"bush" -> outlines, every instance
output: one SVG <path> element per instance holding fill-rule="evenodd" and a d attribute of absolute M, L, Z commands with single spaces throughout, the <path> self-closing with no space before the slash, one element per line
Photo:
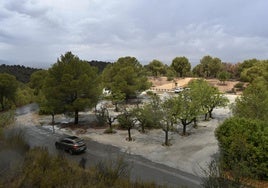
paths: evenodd
<path fill-rule="evenodd" d="M 233 172 L 233 177 L 248 177 L 255 178 L 263 180 L 268 180 L 268 123 L 264 121 L 255 120 L 242 118 L 237 118 L 233 117 L 224 121 L 216 130 L 216 136 L 218 140 L 221 153 L 221 161 L 225 170 Z"/>
<path fill-rule="evenodd" d="M 115 161 L 111 159 L 105 161 L 101 161 L 98 163 L 97 164 L 94 169 L 94 179 L 98 182 L 102 182 L 106 185 L 104 186 L 110 187 L 115 184 L 116 181 L 121 178 L 129 180 L 130 167 L 125 161 L 123 156 L 118 156 L 116 160 Z"/>
<path fill-rule="evenodd" d="M 15 113 L 14 110 L 8 110 L 10 111 L 2 112 L 0 114 L 0 129 L 1 129 L 13 123 L 14 121 L 14 117 Z"/>

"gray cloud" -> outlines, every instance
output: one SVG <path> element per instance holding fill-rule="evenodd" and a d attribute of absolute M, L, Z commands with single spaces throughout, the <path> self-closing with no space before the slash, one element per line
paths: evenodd
<path fill-rule="evenodd" d="M 78 1 L 68 0 L 48 0 L 44 1 L 38 0 L 2 0 L 0 4 L 0 58 L 17 63 L 36 62 L 36 66 L 43 66 L 37 62 L 47 62 L 47 66 L 51 65 L 59 56 L 67 51 L 71 51 L 83 59 L 114 60 L 120 57 L 130 55 L 137 57 L 141 61 L 147 63 L 153 59 L 159 59 L 169 64 L 175 56 L 185 56 L 194 62 L 198 62 L 203 56 L 207 54 L 221 58 L 223 61 L 236 62 L 251 58 L 268 59 L 268 26 L 264 23 L 268 13 L 265 9 L 268 4 L 266 0 L 247 1 L 241 0 L 205 0 L 201 1 L 191 0 L 186 1 L 178 0 L 171 0 L 167 1 L 157 0 L 146 1 L 142 0 L 82 0 Z"/>

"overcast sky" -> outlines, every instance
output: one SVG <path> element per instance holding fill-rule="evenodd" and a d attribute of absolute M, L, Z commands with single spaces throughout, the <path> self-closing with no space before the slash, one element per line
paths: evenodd
<path fill-rule="evenodd" d="M 134 56 L 143 64 L 147 64 L 155 58 L 169 65 L 176 56 L 185 56 L 194 64 L 198 63 L 203 56 L 208 55 L 219 58 L 223 61 L 235 63 L 251 58 L 268 59 L 268 0 L 263 0 L 0 0 L 0 61 L 29 66 L 46 68 L 55 63 L 59 56 L 70 50 L 81 59 L 88 60 L 116 61 L 119 57 Z"/>

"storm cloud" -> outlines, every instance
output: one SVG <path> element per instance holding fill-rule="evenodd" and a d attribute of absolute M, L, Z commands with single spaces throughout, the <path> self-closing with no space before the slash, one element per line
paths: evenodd
<path fill-rule="evenodd" d="M 223 61 L 236 63 L 251 58 L 268 59 L 268 26 L 265 22 L 268 13 L 265 9 L 268 5 L 266 0 L 247 1 L 243 0 L 205 0 L 201 1 L 191 0 L 186 1 L 178 0 L 163 1 L 159 0 L 81 0 L 77 1 L 69 0 L 48 0 L 44 1 L 38 0 L 1 0 L 0 5 L 0 60 L 10 61 L 14 64 L 22 64 L 37 67 L 48 67 L 55 62 L 59 56 L 70 50 L 82 59 L 93 60 L 114 61 L 123 56 L 134 56 L 145 65 L 154 59 L 158 59 L 169 65 L 176 56 L 185 56 L 193 63 L 198 63 L 203 56 L 210 55 L 219 58 Z"/>

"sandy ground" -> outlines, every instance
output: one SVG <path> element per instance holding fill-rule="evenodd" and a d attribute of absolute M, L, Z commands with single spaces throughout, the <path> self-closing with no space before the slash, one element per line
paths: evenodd
<path fill-rule="evenodd" d="M 56 126 L 56 132 L 77 135 L 87 139 L 91 139 L 101 143 L 108 144 L 119 147 L 123 151 L 134 154 L 143 156 L 148 159 L 155 162 L 164 164 L 196 175 L 202 175 L 202 169 L 205 168 L 214 155 L 218 152 L 218 148 L 217 141 L 214 135 L 214 129 L 225 119 L 232 115 L 228 106 L 225 108 L 218 108 L 213 111 L 214 119 L 207 121 L 199 120 L 197 128 L 187 127 L 187 132 L 191 134 L 188 136 L 180 136 L 182 126 L 178 125 L 178 132 L 171 132 L 169 136 L 172 145 L 170 147 L 162 146 L 164 139 L 164 133 L 161 129 L 157 130 L 151 130 L 144 134 L 135 129 L 131 130 L 132 136 L 135 140 L 130 142 L 126 140 L 127 136 L 127 131 L 123 130 L 119 130 L 114 134 L 105 134 L 103 133 L 105 129 L 97 128 L 78 129 L 62 128 L 60 129 Z M 50 116 L 39 116 L 35 113 L 31 113 L 17 117 L 17 121 L 21 124 L 30 126 L 33 125 L 39 125 L 52 130 L 52 126 L 49 125 L 51 120 Z M 56 115 L 56 121 L 61 122 L 71 122 L 74 120 L 63 115 Z M 81 119 L 93 116 L 92 112 L 85 112 L 80 114 Z M 235 101 L 236 95 L 226 95 L 229 99 L 231 103 Z"/>
<path fill-rule="evenodd" d="M 187 85 L 192 79 L 196 79 L 194 78 L 179 78 L 175 79 L 172 81 L 167 81 L 167 78 L 165 77 L 152 78 L 154 77 L 150 78 L 149 79 L 149 80 L 152 84 L 151 90 L 158 91 L 172 91 L 177 87 L 187 87 Z M 219 90 L 220 91 L 224 93 L 229 92 L 231 91 L 234 86 L 234 85 L 238 83 L 238 81 L 227 81 L 223 84 L 222 85 L 218 79 L 207 79 L 208 82 L 213 86 L 217 87 Z"/>

